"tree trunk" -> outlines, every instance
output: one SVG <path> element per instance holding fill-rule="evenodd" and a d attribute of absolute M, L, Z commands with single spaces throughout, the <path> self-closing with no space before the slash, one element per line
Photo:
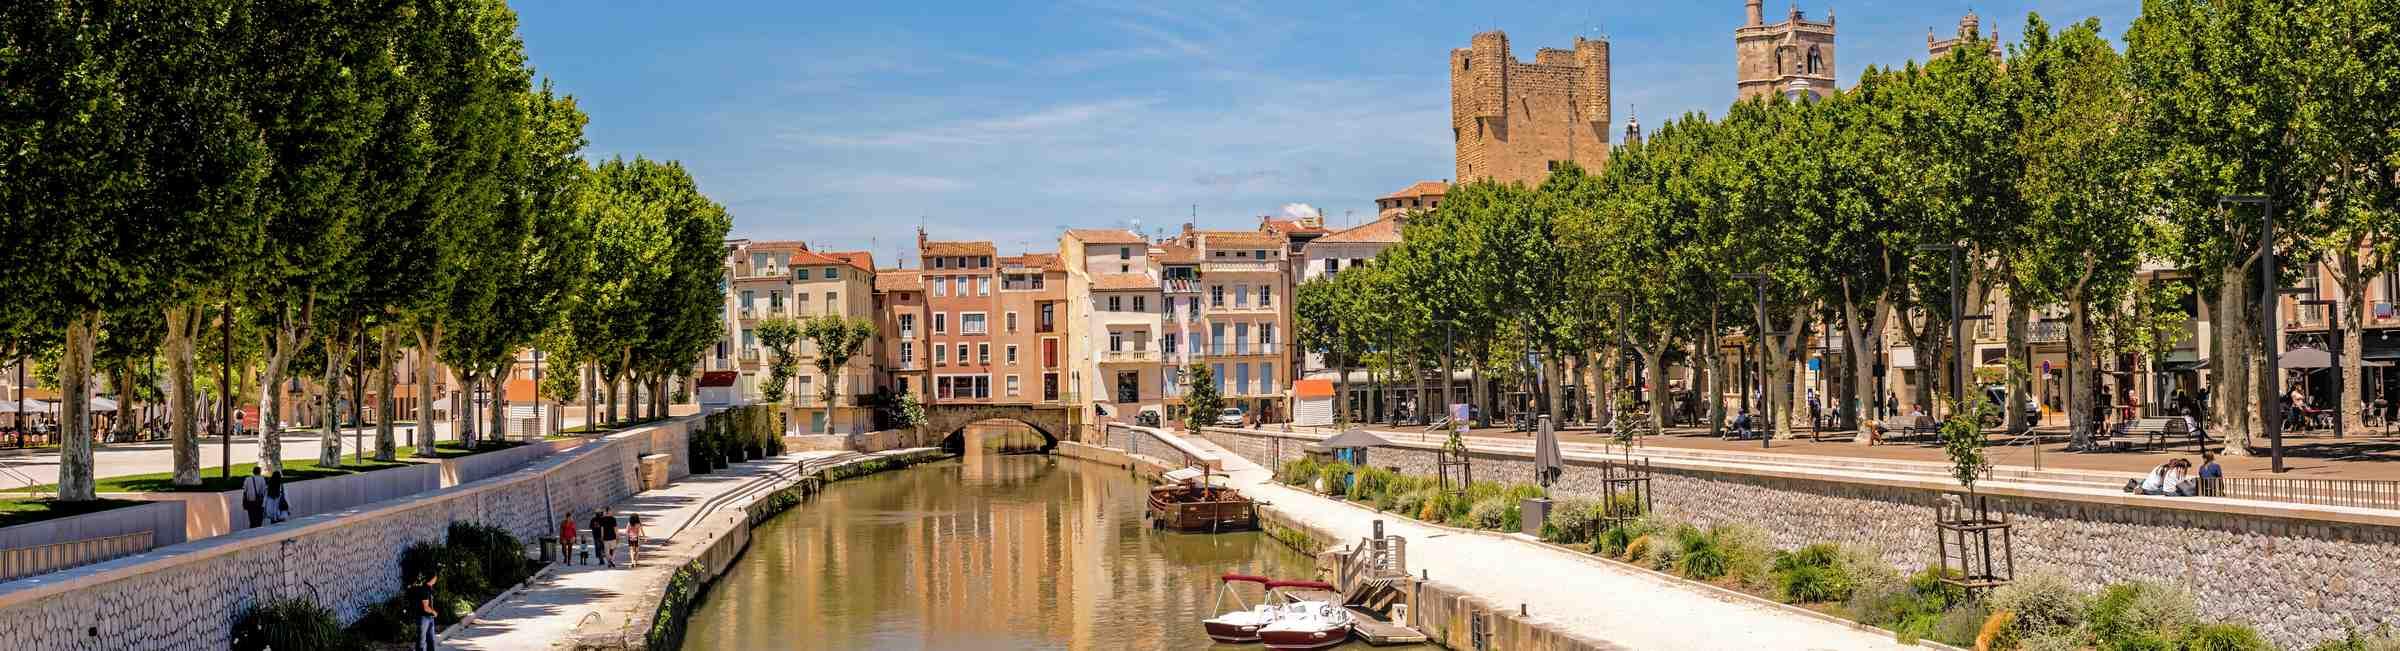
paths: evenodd
<path fill-rule="evenodd" d="M 2009 305 L 2006 338 L 2006 357 L 2015 363 L 2010 366 L 2006 387 L 2006 404 L 2000 406 L 2005 428 L 2010 434 L 2023 435 L 2032 425 L 2025 420 L 2023 406 L 2031 392 L 2029 378 L 2032 367 L 2029 342 L 2030 312 L 2025 301 L 2012 286 L 2008 299 Z"/>
<path fill-rule="evenodd" d="M 396 457 L 394 418 L 397 407 L 394 396 L 395 380 L 392 366 L 396 351 L 395 339 L 397 327 L 386 325 L 378 338 L 379 346 L 378 362 L 375 367 L 376 380 L 378 384 L 376 442 L 375 458 L 380 461 L 393 461 Z"/>
<path fill-rule="evenodd" d="M 2343 433 L 2357 433 L 2364 431 L 2363 413 L 2365 409 L 2362 364 L 2363 344 L 2361 334 L 2367 316 L 2365 294 L 2370 275 L 2361 273 L 2361 257 L 2355 248 L 2337 256 L 2337 283 L 2340 288 L 2342 310 L 2334 324 L 2341 331 L 2339 357 L 2340 361 L 2337 402 L 2337 418 L 2341 419 Z"/>
<path fill-rule="evenodd" d="M 2255 367 L 2248 360 L 2262 356 L 2254 354 L 2250 337 L 2252 311 L 2248 310 L 2246 265 L 2236 265 L 2221 271 L 2218 306 L 2212 313 L 2212 323 L 2219 334 L 2217 347 L 2212 351 L 2210 369 L 2213 381 L 2212 400 L 2217 415 L 2214 433 L 2225 442 L 2225 453 L 2231 455 L 2248 455 L 2253 438 L 2251 405 L 2260 398 L 2251 382 Z"/>
<path fill-rule="evenodd" d="M 479 379 L 478 371 L 464 368 L 455 369 L 460 381 L 458 389 L 453 396 L 452 415 L 455 422 L 454 429 L 462 447 L 470 449 L 475 448 L 479 440 L 479 434 L 476 427 L 475 408 L 473 400 Z"/>
<path fill-rule="evenodd" d="M 259 444 L 257 467 L 268 473 L 280 471 L 282 467 L 280 438 L 283 395 L 286 368 L 300 341 L 297 325 L 287 323 L 279 326 L 270 334 L 260 389 L 261 424 L 258 430 Z"/>
<path fill-rule="evenodd" d="M 496 443 L 505 441 L 508 429 L 506 423 L 506 418 L 508 403 L 506 392 L 508 380 L 514 362 L 513 357 L 502 362 L 490 375 L 492 386 L 491 392 L 490 423 L 487 440 Z"/>
<path fill-rule="evenodd" d="M 417 375 L 416 388 L 418 403 L 414 432 L 415 457 L 431 457 L 436 454 L 437 428 L 434 387 L 437 381 L 434 352 L 439 336 L 438 328 L 426 327 L 417 332 L 418 352 L 413 372 Z"/>
<path fill-rule="evenodd" d="M 2069 357 L 2066 376 L 2068 388 L 2065 408 L 2068 412 L 2071 431 L 2071 449 L 2088 450 L 2094 448 L 2097 424 L 2092 422 L 2090 405 L 2094 404 L 2094 380 L 2097 369 L 2095 352 L 2091 344 L 2092 324 L 2090 303 L 2080 290 L 2069 295 L 2072 331 L 2069 337 Z"/>
<path fill-rule="evenodd" d="M 61 448 L 57 497 L 61 501 L 86 501 L 96 499 L 92 432 L 90 425 L 90 385 L 95 342 L 101 326 L 101 315 L 97 310 L 83 309 L 71 318 L 65 328 L 64 344 L 57 371 L 60 388 L 60 442 Z"/>
<path fill-rule="evenodd" d="M 1446 346 L 1442 354 L 1444 368 L 1440 384 L 1440 395 L 1438 405 L 1445 417 L 1449 414 L 1449 405 L 1455 394 L 1453 387 L 1455 375 L 1455 350 Z M 1459 423 L 1453 422 L 1450 428 L 1455 429 Z"/>
<path fill-rule="evenodd" d="M 185 487 L 201 485 L 195 380 L 196 364 L 194 345 L 201 318 L 198 305 L 178 305 L 166 311 L 167 331 L 164 345 L 168 366 L 168 418 L 173 450 L 174 486 Z"/>
<path fill-rule="evenodd" d="M 319 456 L 316 463 L 322 467 L 339 467 L 342 451 L 340 433 L 341 420 L 338 405 L 341 393 L 340 386 L 343 367 L 341 342 L 345 339 L 338 330 L 328 333 L 325 343 L 326 359 L 323 371 L 323 408 L 325 412 L 321 418 L 322 431 Z"/>
<path fill-rule="evenodd" d="M 1666 419 L 1668 404 L 1666 383 L 1661 364 L 1666 346 L 1662 344 L 1645 344 L 1639 352 L 1644 365 L 1647 370 L 1647 399 L 1651 406 L 1649 415 L 1654 433 L 1663 434 L 1666 430 Z"/>
<path fill-rule="evenodd" d="M 1347 382 L 1348 360 L 1339 356 L 1338 350 L 1329 355 L 1334 359 L 1337 373 L 1335 380 L 1336 388 L 1336 397 L 1334 401 L 1334 421 L 1337 425 L 1346 427 L 1349 423 L 1348 403 L 1350 397 L 1347 391 Z"/>
<path fill-rule="evenodd" d="M 1415 417 L 1421 427 L 1430 423 L 1431 413 L 1430 408 L 1431 402 L 1427 398 L 1427 386 L 1421 353 L 1414 352 L 1410 353 L 1410 366 L 1411 372 L 1415 379 Z"/>
<path fill-rule="evenodd" d="M 1544 413 L 1549 416 L 1554 428 L 1563 425 L 1563 392 L 1561 388 L 1562 380 L 1565 376 L 1565 365 L 1554 344 L 1546 352 L 1543 363 L 1543 399 L 1545 403 Z"/>

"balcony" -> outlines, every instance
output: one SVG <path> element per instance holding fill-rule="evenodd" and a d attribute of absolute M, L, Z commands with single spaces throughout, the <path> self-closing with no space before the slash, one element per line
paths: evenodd
<path fill-rule="evenodd" d="M 1198 293 L 1202 289 L 1200 283 L 1197 279 L 1168 279 L 1163 281 L 1164 292 L 1172 294 L 1177 293 Z"/>
<path fill-rule="evenodd" d="M 1272 343 L 1253 343 L 1243 344 L 1220 343 L 1207 345 L 1202 353 L 1209 356 L 1249 356 L 1254 355 L 1269 356 L 1278 354 L 1278 344 Z"/>
<path fill-rule="evenodd" d="M 2064 321 L 2042 321 L 2033 323 L 2030 329 L 2028 340 L 2033 343 L 2060 343 L 2066 340 L 2069 324 Z"/>
<path fill-rule="evenodd" d="M 1279 264 L 1272 261 L 1263 262 L 1259 261 L 1207 261 L 1202 263 L 1201 267 L 1203 275 L 1217 273 L 1279 273 Z"/>
<path fill-rule="evenodd" d="M 1101 352 L 1101 363 L 1155 363 L 1159 361 L 1159 350 L 1112 350 Z"/>
<path fill-rule="evenodd" d="M 741 306 L 738 311 L 738 316 L 741 321 L 754 321 L 757 317 L 757 312 L 755 308 L 750 306 Z"/>
<path fill-rule="evenodd" d="M 744 362 L 757 362 L 760 358 L 760 351 L 756 348 L 744 348 L 739 352 L 740 360 Z"/>
<path fill-rule="evenodd" d="M 1259 314 L 1276 312 L 1276 306 L 1271 304 L 1261 304 L 1253 302 L 1245 303 L 1229 303 L 1225 305 L 1212 305 L 1208 311 L 1215 313 L 1255 313 Z"/>
<path fill-rule="evenodd" d="M 767 308 L 767 312 L 770 316 L 779 317 L 784 316 L 787 312 L 786 306 L 781 304 L 772 304 Z"/>

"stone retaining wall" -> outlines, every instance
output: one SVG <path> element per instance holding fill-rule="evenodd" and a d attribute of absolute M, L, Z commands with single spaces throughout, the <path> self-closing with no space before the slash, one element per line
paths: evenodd
<path fill-rule="evenodd" d="M 2251 624 L 2279 645 L 2297 649 L 2342 636 L 2348 627 L 2400 626 L 2400 573 L 2387 571 L 2400 555 L 2400 529 L 2373 515 L 2328 509 L 2079 493 L 2071 491 L 2024 488 L 1986 491 L 2001 495 L 1993 501 L 2013 522 L 2017 573 L 2050 572 L 2067 577 L 2088 590 L 2138 578 L 2182 583 L 2200 595 L 2205 617 Z M 1908 480 L 1872 481 L 1659 462 L 1653 483 L 1654 505 L 1659 515 L 1700 525 L 1737 523 L 1760 528 L 1782 549 L 1826 540 L 1874 548 L 1898 569 L 1913 570 L 1935 563 L 1935 506 L 1955 488 Z M 1270 469 L 1302 456 L 1302 449 L 1320 436 L 1207 428 L 1201 437 Z M 1369 451 L 1369 465 L 1432 476 L 1436 457 L 1434 445 L 1405 442 Z M 1531 482 L 1530 454 L 1471 452 L 1473 476 L 1480 481 Z M 1599 462 L 1571 456 L 1554 493 L 1561 498 L 1600 499 Z"/>
<path fill-rule="evenodd" d="M 307 599 L 330 608 L 346 623 L 400 589 L 399 551 L 414 542 L 439 542 L 450 522 L 473 521 L 499 526 L 530 542 L 550 529 L 557 513 L 588 511 L 623 499 L 637 490 L 638 458 L 649 453 L 673 454 L 682 469 L 687 428 L 698 425 L 698 416 L 664 421 L 603 437 L 598 443 L 547 458 L 514 472 L 400 500 L 296 519 L 288 523 L 162 548 L 136 556 L 0 584 L 0 649 L 199 649 L 228 647 L 231 627 L 240 613 L 265 600 L 282 597 Z"/>

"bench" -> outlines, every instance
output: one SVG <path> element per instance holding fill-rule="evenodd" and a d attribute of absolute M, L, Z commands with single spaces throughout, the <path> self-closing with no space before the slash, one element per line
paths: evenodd
<path fill-rule="evenodd" d="M 1913 438 L 1917 437 L 1938 438 L 1941 426 L 1941 422 L 1928 415 L 1902 416 L 1901 427 L 1897 430 L 1900 434 L 1899 438 Z"/>
<path fill-rule="evenodd" d="M 2125 447 L 2131 444 L 2130 439 L 2138 437 L 2144 440 L 2144 447 L 2162 447 L 2170 440 L 2179 438 L 2194 441 L 2205 448 L 2207 441 L 2204 431 L 2196 431 L 2189 426 L 2189 421 L 2183 417 L 2166 417 L 2162 418 L 2141 418 L 2119 423 L 2116 427 L 2105 430 L 2097 443 Z"/>

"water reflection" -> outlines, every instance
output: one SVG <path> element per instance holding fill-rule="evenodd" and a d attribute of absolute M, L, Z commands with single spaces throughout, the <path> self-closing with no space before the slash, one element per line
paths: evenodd
<path fill-rule="evenodd" d="M 1047 456 L 971 454 L 966 458 L 837 483 L 816 500 L 759 528 L 745 557 L 714 587 L 691 617 L 687 649 L 1187 649 L 1211 646 L 1197 622 L 1210 615 L 1218 574 L 1236 572 L 1305 579 L 1314 571 L 1309 559 L 1259 534 L 1177 535 L 1148 529 L 1141 518 L 1146 485 L 1120 470 Z"/>

